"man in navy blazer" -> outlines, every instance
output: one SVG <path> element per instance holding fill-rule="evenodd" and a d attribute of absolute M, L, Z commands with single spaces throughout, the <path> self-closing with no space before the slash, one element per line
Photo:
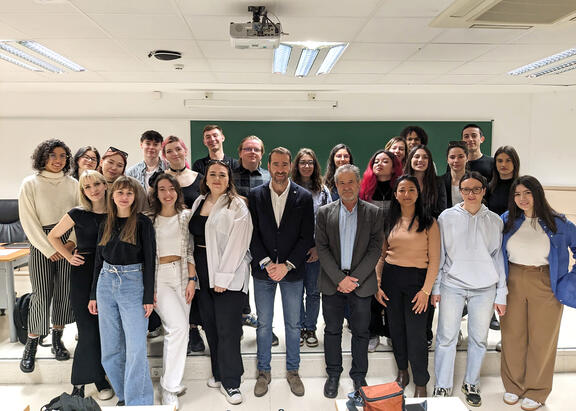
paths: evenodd
<path fill-rule="evenodd" d="M 287 379 L 292 392 L 299 396 L 304 395 L 304 387 L 298 373 L 300 358 L 300 310 L 303 288 L 303 277 L 305 270 L 306 253 L 314 244 L 314 217 L 312 196 L 308 191 L 289 180 L 291 168 L 291 152 L 285 148 L 277 147 L 270 152 L 268 159 L 268 167 L 271 177 L 269 184 L 262 184 L 249 192 L 249 206 L 254 227 L 251 245 L 252 263 L 252 272 L 254 279 L 254 293 L 258 318 L 257 341 L 258 378 L 254 390 L 255 397 L 263 396 L 268 390 L 268 385 L 271 379 L 270 372 L 272 337 L 272 324 L 276 288 L 279 283 L 281 292 L 286 338 L 286 357 Z"/>

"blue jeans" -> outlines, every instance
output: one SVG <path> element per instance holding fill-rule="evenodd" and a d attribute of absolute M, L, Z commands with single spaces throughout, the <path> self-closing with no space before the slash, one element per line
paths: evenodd
<path fill-rule="evenodd" d="M 489 327 L 494 308 L 496 292 L 496 286 L 473 290 L 469 289 L 460 289 L 441 285 L 440 290 L 441 299 L 439 308 L 438 325 L 436 338 L 435 363 L 436 387 L 449 389 L 453 387 L 454 366 L 458 336 L 460 329 L 461 320 L 464 304 L 468 305 L 468 347 L 466 369 L 464 383 L 478 385 L 481 368 L 486 349 Z"/>
<path fill-rule="evenodd" d="M 301 329 L 312 331 L 316 331 L 320 305 L 320 293 L 317 285 L 320 266 L 319 261 L 310 263 L 306 263 L 305 266 L 304 284 L 301 305 L 300 313 Z M 304 305 L 304 290 L 306 295 L 306 302 Z"/>
<path fill-rule="evenodd" d="M 154 394 L 149 370 L 147 354 L 147 334 L 148 320 L 145 316 L 143 305 L 143 284 L 142 273 L 140 264 L 114 266 L 104 262 L 97 284 L 97 301 L 102 353 L 102 364 L 119 400 L 124 400 L 127 406 L 134 405 L 154 405 Z"/>
<path fill-rule="evenodd" d="M 300 309 L 303 287 L 303 280 L 289 282 L 284 279 L 279 282 L 274 281 L 270 279 L 262 280 L 254 278 L 254 294 L 256 305 L 258 321 L 257 336 L 257 370 L 270 371 L 271 352 L 272 340 L 272 326 L 274 311 L 274 302 L 277 285 L 280 284 L 285 329 L 286 347 L 286 369 L 289 371 L 298 370 L 300 359 Z"/>

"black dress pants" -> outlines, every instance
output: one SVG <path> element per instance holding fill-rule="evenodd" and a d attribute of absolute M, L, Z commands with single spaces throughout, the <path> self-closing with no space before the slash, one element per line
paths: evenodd
<path fill-rule="evenodd" d="M 70 303 L 76 321 L 78 334 L 78 339 L 73 358 L 71 381 L 72 385 L 80 385 L 103 382 L 105 378 L 105 372 L 101 364 L 101 352 L 98 316 L 90 314 L 88 310 L 88 305 L 93 278 L 94 262 L 94 254 L 83 254 L 85 261 L 82 266 L 71 266 L 70 285 Z"/>
<path fill-rule="evenodd" d="M 324 339 L 326 371 L 329 376 L 340 376 L 343 370 L 342 365 L 342 353 L 341 344 L 343 324 L 346 305 L 350 310 L 349 324 L 352 334 L 351 346 L 352 356 L 352 365 L 349 374 L 354 381 L 365 378 L 368 368 L 368 347 L 371 300 L 372 296 L 364 297 L 359 297 L 353 292 L 346 294 L 337 292 L 332 295 L 322 294 L 322 309 L 325 322 Z"/>
<path fill-rule="evenodd" d="M 423 286 L 427 270 L 411 267 L 402 267 L 385 263 L 382 274 L 381 287 L 388 297 L 387 306 L 389 326 L 393 346 L 393 350 L 397 365 L 399 370 L 407 370 L 410 362 L 415 385 L 425 386 L 429 380 L 428 365 L 428 354 L 426 332 L 428 311 L 416 315 L 412 309 L 414 303 L 411 302 L 416 294 Z"/>
<path fill-rule="evenodd" d="M 376 298 L 372 296 L 371 301 L 371 316 L 369 328 L 370 338 L 380 336 L 390 337 L 390 335 L 387 317 L 387 313 L 384 309 L 384 306 L 380 304 Z"/>

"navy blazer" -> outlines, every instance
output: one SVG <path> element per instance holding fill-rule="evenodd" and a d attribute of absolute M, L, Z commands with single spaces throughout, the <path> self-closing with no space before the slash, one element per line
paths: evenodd
<path fill-rule="evenodd" d="M 280 226 L 277 226 L 272 205 L 269 183 L 261 185 L 251 190 L 248 197 L 253 226 L 253 231 L 250 249 L 252 257 L 252 275 L 258 279 L 269 279 L 268 272 L 260 268 L 260 261 L 268 257 L 274 262 L 285 263 L 288 259 L 296 268 L 288 272 L 285 278 L 288 281 L 302 280 L 305 270 L 305 263 L 309 249 L 314 246 L 314 215 L 312 195 L 304 188 L 291 181 L 286 203 Z"/>

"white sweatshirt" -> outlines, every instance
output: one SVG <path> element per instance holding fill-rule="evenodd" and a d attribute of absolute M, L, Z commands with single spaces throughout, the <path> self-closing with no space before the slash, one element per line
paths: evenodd
<path fill-rule="evenodd" d="M 440 285 L 443 284 L 450 287 L 462 289 L 481 289 L 496 285 L 496 304 L 506 304 L 507 289 L 503 257 L 501 248 L 503 223 L 500 217 L 483 205 L 474 216 L 464 209 L 461 203 L 443 211 L 438 219 L 441 233 L 441 258 L 439 272 L 431 294 L 440 295 Z"/>

